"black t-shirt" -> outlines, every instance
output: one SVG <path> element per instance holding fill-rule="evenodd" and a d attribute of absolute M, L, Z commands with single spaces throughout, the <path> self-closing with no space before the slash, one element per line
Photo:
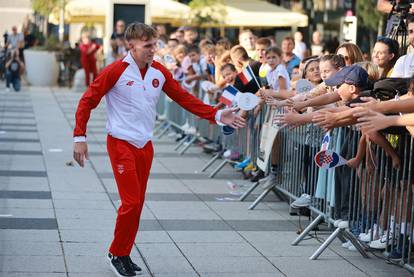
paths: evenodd
<path fill-rule="evenodd" d="M 119 33 L 114 32 L 113 34 L 112 32 L 111 39 L 112 40 L 114 40 L 118 38 L 124 38 L 124 33 L 119 34 Z"/>
<path fill-rule="evenodd" d="M 244 85 L 240 78 L 237 75 L 234 86 L 235 87 L 241 92 L 247 92 L 256 93 L 259 89 L 259 88 L 255 80 L 253 79 L 246 85 Z M 257 81 L 258 81 L 261 87 L 259 75 L 259 70 L 261 66 L 261 63 L 257 61 L 251 61 L 249 64 L 255 76 Z"/>

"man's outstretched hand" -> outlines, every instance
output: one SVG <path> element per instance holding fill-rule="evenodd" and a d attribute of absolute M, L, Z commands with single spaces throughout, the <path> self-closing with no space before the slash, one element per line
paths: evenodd
<path fill-rule="evenodd" d="M 220 121 L 226 125 L 231 126 L 231 127 L 236 129 L 245 127 L 246 125 L 246 120 L 236 113 L 238 110 L 239 112 L 239 108 L 231 108 L 229 109 L 223 109 L 221 115 Z"/>
<path fill-rule="evenodd" d="M 89 159 L 87 143 L 85 142 L 77 142 L 75 143 L 74 144 L 74 149 L 73 156 L 76 162 L 82 167 L 84 167 L 84 161 Z"/>

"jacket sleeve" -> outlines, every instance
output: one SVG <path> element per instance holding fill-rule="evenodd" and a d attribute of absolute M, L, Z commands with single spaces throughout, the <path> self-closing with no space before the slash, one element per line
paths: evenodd
<path fill-rule="evenodd" d="M 210 123 L 217 123 L 215 118 L 217 111 L 217 109 L 205 104 L 199 99 L 191 94 L 187 91 L 183 89 L 179 83 L 174 79 L 172 75 L 165 67 L 158 63 L 158 67 L 164 75 L 166 80 L 163 86 L 163 90 L 170 98 L 176 102 L 185 109 L 190 112 L 202 118 L 210 121 Z"/>
<path fill-rule="evenodd" d="M 82 136 L 86 136 L 87 123 L 90 117 L 91 112 L 99 103 L 101 99 L 116 83 L 128 65 L 128 63 L 122 62 L 121 60 L 113 63 L 105 68 L 93 82 L 80 99 L 75 116 L 76 125 L 75 126 L 73 135 L 75 137 Z"/>

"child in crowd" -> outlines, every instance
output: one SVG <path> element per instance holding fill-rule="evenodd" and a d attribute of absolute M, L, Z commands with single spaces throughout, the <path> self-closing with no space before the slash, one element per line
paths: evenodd
<path fill-rule="evenodd" d="M 201 53 L 203 57 L 204 64 L 201 66 L 205 67 L 207 78 L 210 82 L 214 82 L 215 80 L 215 68 L 216 50 L 214 45 L 210 43 L 204 45 L 201 49 Z"/>
<path fill-rule="evenodd" d="M 286 68 L 282 62 L 282 53 L 280 49 L 273 46 L 268 48 L 265 52 L 266 62 L 270 68 L 266 75 L 267 83 L 270 88 L 268 89 L 260 89 L 260 95 L 263 99 L 267 99 L 268 104 L 273 105 L 279 100 L 274 99 L 277 97 L 281 91 L 286 91 L 290 90 L 290 78 Z"/>
<path fill-rule="evenodd" d="M 207 78 L 205 68 L 202 68 L 202 65 L 200 63 L 200 50 L 197 45 L 192 45 L 187 48 L 187 55 L 189 63 L 183 65 L 183 69 L 186 74 L 184 83 L 186 88 L 190 90 L 198 97 L 198 92 L 197 85 L 198 81 L 202 80 Z"/>

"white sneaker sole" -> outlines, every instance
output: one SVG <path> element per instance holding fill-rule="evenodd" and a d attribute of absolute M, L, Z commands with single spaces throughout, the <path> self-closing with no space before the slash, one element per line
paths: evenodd
<path fill-rule="evenodd" d="M 112 270 L 115 274 L 116 276 L 121 277 L 126 277 L 124 276 L 119 274 L 118 272 L 111 262 L 111 260 L 108 255 L 106 255 L 107 259 Z M 135 271 L 135 274 L 138 275 L 142 275 L 143 273 L 143 271 Z"/>

